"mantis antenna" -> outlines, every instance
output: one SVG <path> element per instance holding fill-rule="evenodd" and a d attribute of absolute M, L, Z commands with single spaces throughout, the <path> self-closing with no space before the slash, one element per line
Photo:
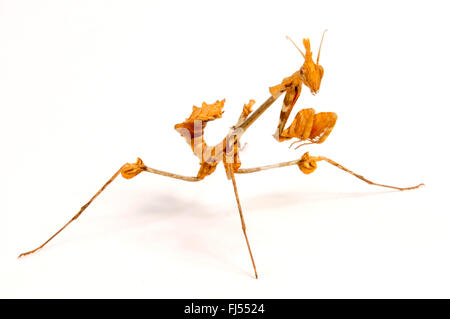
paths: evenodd
<path fill-rule="evenodd" d="M 290 40 L 293 44 L 298 50 L 302 55 L 305 59 L 305 55 L 304 54 L 300 49 L 295 43 L 289 36 L 286 36 L 286 39 Z"/>
<path fill-rule="evenodd" d="M 319 64 L 319 60 L 320 56 L 321 48 L 323 41 L 325 33 L 329 30 L 325 29 L 327 30 L 324 30 L 320 44 L 318 53 L 317 60 L 316 64 Z"/>

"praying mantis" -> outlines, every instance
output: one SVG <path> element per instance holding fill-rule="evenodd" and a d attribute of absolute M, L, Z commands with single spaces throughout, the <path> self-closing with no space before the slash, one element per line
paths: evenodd
<path fill-rule="evenodd" d="M 113 175 L 98 191 L 71 219 L 46 241 L 37 248 L 20 254 L 19 258 L 36 252 L 45 246 L 64 229 L 81 215 L 92 202 L 120 175 L 126 179 L 131 179 L 142 172 L 146 172 L 164 176 L 188 182 L 197 182 L 214 173 L 218 165 L 222 162 L 228 179 L 232 183 L 243 233 L 254 271 L 255 278 L 259 277 L 246 230 L 246 226 L 238 192 L 235 175 L 252 173 L 281 167 L 296 166 L 305 174 L 309 174 L 317 170 L 317 162 L 324 161 L 348 173 L 369 184 L 402 191 L 419 188 L 423 183 L 410 187 L 399 187 L 375 183 L 324 156 L 310 156 L 308 151 L 298 159 L 269 165 L 250 168 L 241 168 L 241 162 L 239 158 L 240 144 L 240 139 L 246 131 L 280 96 L 284 94 L 278 125 L 273 137 L 280 142 L 296 139 L 291 145 L 303 142 L 296 147 L 312 144 L 319 144 L 325 141 L 333 129 L 337 120 L 337 114 L 333 112 L 322 112 L 316 113 L 314 109 L 310 108 L 300 110 L 288 128 L 284 128 L 301 93 L 303 85 L 307 87 L 314 96 L 318 93 L 324 73 L 323 67 L 319 64 L 320 54 L 326 29 L 322 36 L 316 60 L 314 61 L 309 38 L 303 39 L 304 52 L 288 37 L 301 54 L 304 59 L 302 66 L 291 75 L 285 78 L 278 84 L 269 88 L 270 97 L 253 112 L 254 99 L 244 105 L 241 113 L 236 123 L 222 140 L 214 146 L 208 145 L 204 139 L 204 131 L 208 122 L 222 117 L 225 99 L 208 105 L 205 101 L 200 107 L 194 106 L 190 116 L 183 121 L 175 125 L 175 129 L 186 141 L 191 148 L 194 154 L 200 161 L 200 167 L 196 176 L 185 176 L 149 167 L 138 157 L 136 163 L 127 163 L 121 166 Z"/>

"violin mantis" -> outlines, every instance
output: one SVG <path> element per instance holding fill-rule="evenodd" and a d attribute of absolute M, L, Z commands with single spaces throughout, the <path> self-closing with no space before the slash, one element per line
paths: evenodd
<path fill-rule="evenodd" d="M 218 165 L 222 162 L 228 179 L 232 182 L 243 232 L 254 271 L 255 278 L 258 278 L 256 266 L 246 231 L 246 227 L 237 187 L 235 174 L 247 174 L 276 168 L 296 165 L 305 174 L 311 174 L 317 167 L 317 162 L 324 161 L 362 180 L 368 184 L 395 189 L 400 191 L 416 189 L 424 184 L 408 187 L 397 187 L 375 183 L 324 156 L 310 156 L 308 151 L 296 160 L 251 168 L 241 168 L 241 162 L 239 158 L 240 138 L 251 126 L 280 96 L 284 94 L 278 125 L 273 136 L 277 141 L 282 142 L 295 139 L 291 146 L 300 142 L 304 142 L 295 148 L 309 144 L 319 144 L 325 141 L 333 129 L 337 120 L 337 114 L 332 112 L 322 112 L 316 113 L 314 109 L 310 108 L 299 110 L 289 128 L 284 128 L 301 92 L 303 85 L 307 87 L 313 95 L 318 94 L 325 69 L 319 64 L 321 49 L 325 32 L 323 32 L 316 60 L 314 61 L 309 39 L 303 39 L 304 52 L 288 37 L 304 58 L 303 65 L 290 76 L 286 77 L 278 84 L 269 88 L 270 96 L 260 107 L 253 111 L 254 99 L 244 105 L 239 118 L 228 134 L 216 146 L 209 146 L 204 139 L 204 130 L 208 122 L 221 118 L 223 110 L 225 99 L 211 104 L 204 103 L 199 107 L 194 106 L 190 116 L 183 121 L 175 125 L 175 130 L 183 137 L 190 146 L 194 154 L 200 161 L 200 168 L 195 176 L 186 176 L 160 170 L 147 166 L 139 157 L 135 163 L 127 163 L 121 166 L 90 200 L 62 227 L 46 241 L 38 247 L 30 251 L 22 253 L 19 257 L 31 254 L 41 249 L 71 223 L 79 217 L 85 210 L 105 189 L 119 175 L 129 180 L 142 172 L 152 173 L 188 182 L 197 182 L 214 173 Z"/>

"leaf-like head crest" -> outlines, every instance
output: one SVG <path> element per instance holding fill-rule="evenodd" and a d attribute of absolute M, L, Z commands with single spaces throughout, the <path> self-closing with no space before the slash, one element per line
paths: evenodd
<path fill-rule="evenodd" d="M 322 36 L 321 42 L 320 44 L 316 62 L 313 61 L 310 42 L 309 38 L 303 39 L 303 44 L 305 48 L 305 52 L 304 54 L 291 38 L 287 37 L 287 39 L 291 41 L 303 56 L 305 60 L 300 70 L 300 76 L 304 84 L 310 88 L 312 94 L 315 95 L 319 91 L 324 71 L 323 67 L 319 63 L 321 48 L 326 30 L 325 30 Z"/>

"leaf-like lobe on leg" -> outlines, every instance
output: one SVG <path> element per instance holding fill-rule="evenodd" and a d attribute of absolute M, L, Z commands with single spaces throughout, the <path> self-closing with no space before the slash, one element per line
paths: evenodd
<path fill-rule="evenodd" d="M 211 174 L 215 171 L 216 168 L 218 163 L 216 162 L 209 163 L 207 162 L 202 162 L 199 170 L 197 174 L 197 178 L 202 179 Z"/>
<path fill-rule="evenodd" d="M 208 122 L 222 117 L 225 99 L 220 101 L 218 99 L 215 103 L 209 104 L 203 102 L 201 108 L 194 106 L 190 116 L 183 122 L 176 124 L 174 128 L 184 137 L 191 148 L 195 156 L 199 158 L 201 167 L 200 168 L 197 175 L 198 178 L 203 178 L 211 174 L 216 170 L 217 162 L 211 160 L 215 150 L 212 147 L 208 146 L 204 139 L 204 130 Z"/>
<path fill-rule="evenodd" d="M 333 112 L 322 112 L 314 115 L 314 121 L 312 129 L 309 138 L 311 142 L 319 144 L 324 142 L 329 135 L 333 129 L 337 120 L 337 114 Z"/>
<path fill-rule="evenodd" d="M 126 179 L 130 179 L 134 177 L 146 169 L 146 167 L 142 160 L 138 157 L 136 163 L 128 163 L 123 166 L 121 170 L 121 175 Z"/>
<path fill-rule="evenodd" d="M 332 112 L 323 112 L 315 114 L 314 109 L 310 108 L 306 109 L 303 109 L 298 112 L 291 125 L 283 131 L 280 137 L 280 140 L 287 140 L 293 138 L 298 138 L 298 141 L 310 141 L 308 142 L 319 144 L 324 142 L 334 128 L 337 118 L 337 114 Z"/>
<path fill-rule="evenodd" d="M 281 135 L 285 141 L 292 138 L 298 138 L 303 141 L 308 139 L 312 130 L 314 121 L 315 113 L 314 109 L 309 108 L 307 109 L 303 109 L 298 112 L 291 125 L 286 129 L 282 133 Z"/>
<path fill-rule="evenodd" d="M 315 157 L 311 157 L 309 156 L 309 152 L 306 152 L 302 157 L 298 163 L 297 165 L 304 174 L 309 174 L 315 171 L 317 167 L 317 162 Z"/>

